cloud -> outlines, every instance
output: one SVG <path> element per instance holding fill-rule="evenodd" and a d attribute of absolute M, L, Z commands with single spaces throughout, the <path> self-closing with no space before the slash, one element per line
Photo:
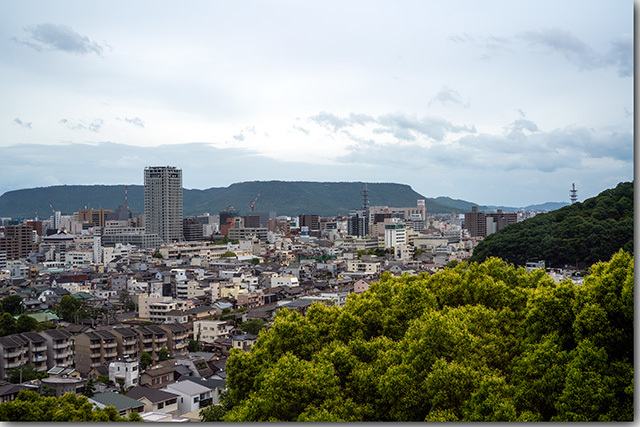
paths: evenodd
<path fill-rule="evenodd" d="M 244 141 L 245 138 L 242 132 L 240 134 L 236 135 L 233 136 L 234 139 L 238 141 Z"/>
<path fill-rule="evenodd" d="M 126 122 L 138 127 L 144 128 L 145 124 L 145 122 L 139 118 L 137 117 L 130 119 L 125 117 L 125 119 L 124 119 Z"/>
<path fill-rule="evenodd" d="M 303 133 L 308 136 L 310 134 L 309 130 L 306 129 L 302 127 L 298 126 L 292 126 L 293 129 Z"/>
<path fill-rule="evenodd" d="M 429 101 L 428 106 L 430 106 L 436 102 L 445 105 L 449 103 L 459 105 L 464 105 L 468 108 L 469 104 L 464 104 L 461 96 L 458 92 L 444 85 L 439 92 Z"/>
<path fill-rule="evenodd" d="M 623 36 L 611 41 L 611 49 L 603 56 L 602 61 L 605 66 L 614 66 L 618 67 L 618 75 L 621 77 L 629 77 L 633 75 L 633 39 L 629 36 Z"/>
<path fill-rule="evenodd" d="M 426 116 L 420 117 L 402 113 L 387 114 L 375 117 L 364 114 L 351 113 L 348 117 L 342 117 L 329 113 L 323 112 L 309 118 L 324 128 L 335 132 L 339 131 L 357 141 L 353 132 L 357 126 L 362 127 L 371 127 L 371 133 L 378 135 L 389 134 L 399 141 L 412 142 L 422 138 L 440 141 L 450 133 L 477 132 L 474 125 L 456 125 L 442 118 Z"/>
<path fill-rule="evenodd" d="M 549 132 L 542 131 L 533 121 L 518 119 L 504 127 L 504 134 L 467 134 L 455 141 L 426 145 L 415 142 L 401 145 L 369 139 L 359 139 L 347 148 L 347 153 L 336 160 L 345 163 L 367 164 L 375 167 L 394 166 L 403 169 L 417 168 L 424 170 L 439 168 L 456 173 L 484 170 L 506 171 L 525 170 L 549 173 L 569 168 L 578 170 L 595 159 L 605 162 L 616 163 L 620 167 L 631 166 L 633 158 L 633 136 L 631 130 L 623 127 L 612 127 L 595 130 L 582 126 L 573 126 L 555 129 Z"/>
<path fill-rule="evenodd" d="M 52 51 L 60 51 L 82 55 L 94 53 L 102 57 L 103 46 L 76 32 L 67 26 L 45 23 L 36 26 L 23 29 L 29 37 L 27 40 L 19 40 L 14 37 L 13 40 L 18 43 L 28 46 L 40 52 L 45 50 Z"/>
<path fill-rule="evenodd" d="M 556 52 L 562 55 L 572 64 L 582 70 L 592 70 L 600 66 L 600 58 L 590 47 L 569 32 L 556 28 L 551 28 L 539 30 L 523 32 L 517 36 L 534 45 L 541 45 L 552 51 Z"/>
<path fill-rule="evenodd" d="M 24 122 L 20 119 L 19 118 L 15 118 L 12 123 L 19 125 L 24 128 L 31 129 L 32 129 L 32 122 Z"/>
<path fill-rule="evenodd" d="M 532 46 L 542 46 L 546 51 L 561 55 L 571 64 L 581 70 L 589 71 L 609 67 L 616 67 L 620 77 L 630 77 L 633 73 L 633 40 L 631 35 L 622 35 L 612 40 L 608 51 L 604 53 L 599 53 L 570 32 L 559 28 L 544 28 L 517 33 L 512 39 L 495 36 L 472 35 L 465 33 L 461 35 L 452 35 L 447 39 L 452 42 L 463 44 L 471 44 L 483 50 L 483 59 L 488 59 L 500 53 L 513 53 L 520 48 L 517 43 L 522 41 Z"/>
<path fill-rule="evenodd" d="M 93 132 L 99 132 L 104 122 L 103 119 L 95 119 L 91 122 L 87 122 L 83 120 L 74 121 L 64 118 L 66 119 L 62 119 L 57 123 L 65 125 L 68 129 L 76 131 L 89 130 Z"/>

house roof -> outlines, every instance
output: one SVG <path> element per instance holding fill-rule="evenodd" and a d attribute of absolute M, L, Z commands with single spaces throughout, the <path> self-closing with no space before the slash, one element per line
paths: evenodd
<path fill-rule="evenodd" d="M 194 395 L 203 393 L 211 390 L 210 388 L 187 380 L 167 385 L 167 391 L 175 390 L 183 394 L 190 395 Z"/>
<path fill-rule="evenodd" d="M 126 396 L 134 399 L 138 400 L 144 397 L 153 403 L 165 401 L 179 396 L 177 394 L 162 390 L 139 386 L 135 386 L 126 393 Z"/>
<path fill-rule="evenodd" d="M 212 390 L 216 388 L 222 389 L 226 387 L 226 381 L 219 379 L 208 379 L 200 377 L 192 376 L 182 376 L 178 381 L 178 383 L 185 381 L 190 381 L 208 388 Z"/>
<path fill-rule="evenodd" d="M 113 392 L 107 392 L 103 393 L 99 393 L 88 399 L 102 404 L 106 406 L 113 406 L 119 411 L 127 409 L 144 407 L 144 404 L 133 398 L 126 396 Z"/>

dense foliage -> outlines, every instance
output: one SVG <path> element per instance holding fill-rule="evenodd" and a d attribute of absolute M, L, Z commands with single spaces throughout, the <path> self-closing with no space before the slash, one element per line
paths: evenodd
<path fill-rule="evenodd" d="M 7 422 L 23 421 L 28 422 L 103 422 L 126 421 L 143 421 L 138 412 L 133 412 L 128 418 L 120 417 L 118 411 L 112 406 L 100 409 L 91 404 L 86 397 L 68 393 L 61 397 L 43 396 L 34 391 L 21 390 L 15 400 L 0 404 L 0 420 Z"/>
<path fill-rule="evenodd" d="M 528 260 L 539 259 L 545 260 L 548 266 L 561 267 L 567 264 L 574 265 L 578 263 L 580 267 L 586 267 L 596 262 L 608 260 L 620 247 L 633 254 L 634 210 L 633 182 L 619 183 L 616 188 L 603 191 L 597 196 L 545 214 L 541 214 L 516 224 L 511 225 L 486 237 L 474 250 L 471 261 L 481 262 L 489 257 L 498 257 L 523 266 Z"/>
<path fill-rule="evenodd" d="M 529 273 L 494 257 L 481 264 L 464 262 L 436 274 L 393 278 L 386 274 L 365 293 L 351 296 L 342 308 L 313 303 L 305 316 L 285 309 L 278 312 L 272 328 L 261 331 L 257 344 L 247 354 L 233 350 L 227 364 L 228 391 L 220 404 L 201 411 L 203 421 L 533 421 L 602 421 L 633 420 L 633 257 L 621 250 L 609 262 L 595 264 L 582 286 L 567 281 L 557 284 L 541 269 Z"/>

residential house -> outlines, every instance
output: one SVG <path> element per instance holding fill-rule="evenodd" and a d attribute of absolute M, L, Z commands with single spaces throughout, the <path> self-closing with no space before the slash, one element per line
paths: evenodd
<path fill-rule="evenodd" d="M 251 348 L 258 340 L 258 335 L 248 334 L 237 335 L 232 337 L 232 347 L 243 351 L 248 352 Z"/>
<path fill-rule="evenodd" d="M 125 389 L 137 385 L 139 378 L 139 362 L 130 358 L 119 358 L 109 363 L 109 379 L 115 383 L 122 381 L 122 385 Z"/>
<path fill-rule="evenodd" d="M 184 414 L 204 408 L 212 403 L 212 390 L 204 385 L 197 384 L 192 381 L 187 380 L 167 385 L 164 390 L 178 395 L 178 414 Z"/>
<path fill-rule="evenodd" d="M 177 394 L 162 390 L 147 387 L 135 386 L 126 393 L 126 396 L 134 399 L 144 404 L 144 412 L 151 412 L 174 413 L 178 410 L 177 401 L 179 397 Z"/>
<path fill-rule="evenodd" d="M 175 382 L 175 366 L 158 365 L 146 369 L 145 371 L 140 374 L 139 383 L 140 385 L 158 389 L 171 383 Z"/>
<path fill-rule="evenodd" d="M 114 406 L 119 413 L 120 416 L 127 417 L 134 411 L 139 413 L 144 412 L 144 404 L 133 398 L 113 392 L 106 392 L 104 393 L 99 393 L 89 398 L 89 401 L 99 408 L 102 409 L 108 406 Z"/>
<path fill-rule="evenodd" d="M 180 383 L 183 381 L 191 381 L 197 384 L 201 385 L 210 389 L 211 391 L 212 404 L 220 404 L 220 395 L 226 388 L 226 381 L 219 379 L 215 379 L 192 376 L 184 376 L 176 383 Z"/>

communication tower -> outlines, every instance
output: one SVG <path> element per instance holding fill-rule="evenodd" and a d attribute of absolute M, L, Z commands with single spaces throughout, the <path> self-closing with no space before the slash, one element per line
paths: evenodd
<path fill-rule="evenodd" d="M 572 185 L 572 189 L 570 191 L 570 198 L 571 204 L 572 204 L 578 201 L 577 191 L 575 187 L 575 186 L 574 182 Z"/>

